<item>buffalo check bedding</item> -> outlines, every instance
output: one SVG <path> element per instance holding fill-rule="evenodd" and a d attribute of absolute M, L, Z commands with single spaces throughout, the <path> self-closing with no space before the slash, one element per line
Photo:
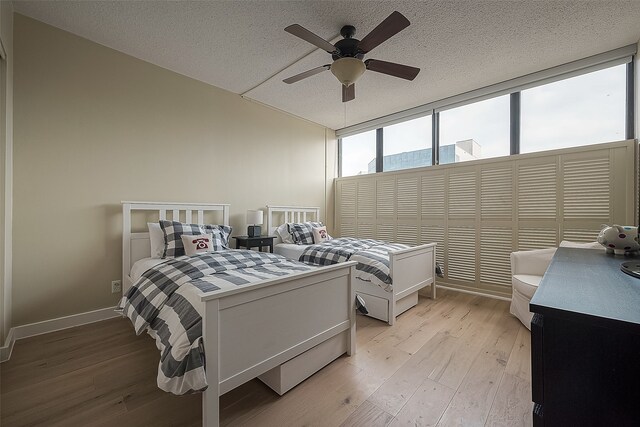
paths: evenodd
<path fill-rule="evenodd" d="M 226 250 L 217 252 L 199 254 L 194 256 L 183 256 L 168 260 L 147 270 L 120 301 L 117 310 L 130 319 L 138 335 L 146 331 L 156 340 L 156 344 L 161 353 L 157 381 L 159 388 L 174 394 L 186 394 L 206 389 L 204 346 L 202 342 L 202 314 L 205 306 L 200 300 L 201 293 L 254 283 L 259 281 L 310 270 L 314 267 L 290 260 L 278 255 L 246 250 Z"/>
<path fill-rule="evenodd" d="M 361 280 L 376 284 L 388 292 L 392 292 L 392 280 L 390 269 L 389 251 L 407 248 L 411 247 L 404 244 L 391 243 L 370 239 L 342 238 L 337 238 L 318 244 L 308 245 L 300 256 L 299 261 L 311 265 L 321 266 L 334 264 L 350 260 L 357 262 L 356 269 L 356 277 Z"/>

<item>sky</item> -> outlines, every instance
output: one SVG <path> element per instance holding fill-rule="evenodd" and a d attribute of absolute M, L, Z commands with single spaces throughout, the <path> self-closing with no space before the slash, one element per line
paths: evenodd
<path fill-rule="evenodd" d="M 626 65 L 624 64 L 522 91 L 521 96 L 521 153 L 531 152 L 622 140 L 625 136 L 625 117 Z M 462 140 L 473 139 L 480 144 L 482 158 L 509 155 L 509 94 L 440 112 L 440 146 L 448 145 Z M 431 147 L 431 115 L 384 128 L 384 155 L 393 154 Z M 343 139 L 342 176 L 351 176 L 367 170 L 368 163 L 375 158 L 376 130 L 366 132 Z"/>

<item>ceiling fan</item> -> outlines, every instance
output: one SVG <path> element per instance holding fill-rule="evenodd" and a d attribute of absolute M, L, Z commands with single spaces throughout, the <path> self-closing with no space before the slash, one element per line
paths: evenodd
<path fill-rule="evenodd" d="M 381 73 L 409 80 L 413 80 L 419 72 L 419 68 L 380 60 L 372 59 L 363 60 L 364 56 L 376 47 L 410 25 L 410 21 L 399 12 L 395 11 L 361 40 L 354 38 L 356 30 L 354 26 L 349 25 L 343 26 L 340 32 L 343 38 L 334 45 L 298 24 L 294 24 L 286 27 L 285 31 L 298 37 L 310 43 L 331 54 L 333 59 L 333 63 L 314 68 L 283 80 L 284 83 L 291 84 L 329 69 L 342 84 L 342 102 L 347 102 L 355 99 L 355 81 L 367 70 Z"/>

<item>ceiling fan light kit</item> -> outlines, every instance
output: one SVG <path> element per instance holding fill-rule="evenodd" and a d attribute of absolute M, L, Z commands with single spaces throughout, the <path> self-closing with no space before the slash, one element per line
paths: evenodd
<path fill-rule="evenodd" d="M 365 64 L 359 59 L 351 57 L 345 57 L 335 60 L 331 65 L 330 70 L 340 83 L 346 86 L 353 84 L 365 72 L 366 68 Z"/>
<path fill-rule="evenodd" d="M 285 28 L 286 31 L 314 45 L 332 55 L 333 63 L 315 68 L 282 80 L 287 84 L 291 84 L 329 69 L 342 85 L 342 103 L 355 99 L 355 82 L 368 70 L 409 80 L 413 80 L 421 69 L 395 63 L 372 59 L 363 60 L 365 55 L 373 49 L 410 25 L 409 20 L 396 10 L 361 40 L 355 39 L 356 27 L 349 25 L 343 26 L 340 33 L 344 38 L 333 45 L 327 41 L 308 30 L 298 24 L 293 24 Z"/>

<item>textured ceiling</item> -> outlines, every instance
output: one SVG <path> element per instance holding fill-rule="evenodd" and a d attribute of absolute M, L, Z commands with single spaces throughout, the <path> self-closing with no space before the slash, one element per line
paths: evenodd
<path fill-rule="evenodd" d="M 382 1 L 224 1 L 190 1 L 170 2 L 146 1 L 13 1 L 16 11 L 133 56 L 250 98 L 334 129 L 340 128 L 619 47 L 637 42 L 640 38 L 640 1 L 514 1 L 449 0 L 416 2 Z M 331 61 L 328 54 L 283 31 L 288 24 L 298 23 L 327 39 L 336 38 L 342 25 L 351 24 L 357 27 L 356 38 L 361 38 L 395 9 L 411 20 L 412 25 L 371 52 L 367 57 L 403 63 L 422 68 L 413 83 L 367 71 L 356 85 L 357 100 L 344 104 L 340 100 L 340 85 L 329 71 L 291 85 L 284 84 L 281 79 Z"/>

